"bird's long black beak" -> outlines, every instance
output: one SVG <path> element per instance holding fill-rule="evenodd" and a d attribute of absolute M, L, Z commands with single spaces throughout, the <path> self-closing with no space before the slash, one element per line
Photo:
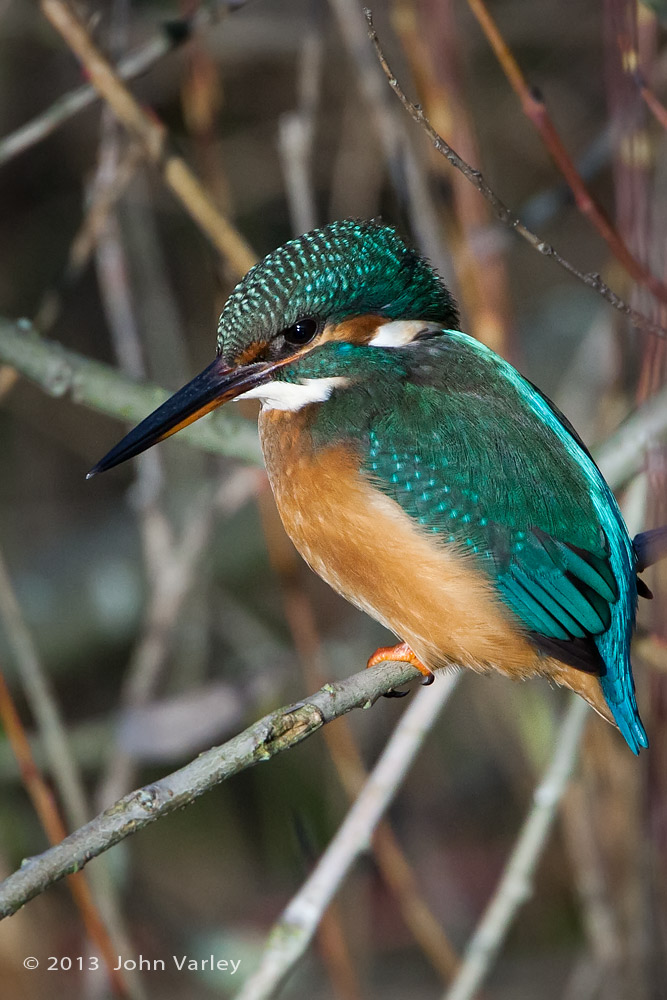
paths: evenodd
<path fill-rule="evenodd" d="M 218 357 L 208 367 L 182 388 L 132 430 L 87 473 L 88 479 L 121 463 L 139 454 L 175 433 L 217 407 L 256 386 L 270 380 L 271 374 L 278 365 L 261 362 L 230 368 Z"/>

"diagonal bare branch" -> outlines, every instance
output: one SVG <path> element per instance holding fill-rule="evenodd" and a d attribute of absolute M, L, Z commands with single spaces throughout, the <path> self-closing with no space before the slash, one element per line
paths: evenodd
<path fill-rule="evenodd" d="M 143 75 L 165 57 L 190 39 L 192 35 L 216 23 L 227 10 L 232 11 L 242 6 L 245 0 L 214 0 L 214 2 L 203 3 L 189 16 L 165 22 L 154 36 L 119 62 L 116 71 L 120 79 L 129 81 Z M 0 167 L 15 157 L 48 137 L 78 113 L 99 99 L 98 91 L 89 83 L 85 83 L 55 100 L 50 106 L 14 131 L 0 138 Z"/>
<path fill-rule="evenodd" d="M 491 206 L 497 218 L 520 236 L 539 253 L 552 259 L 562 268 L 585 285 L 595 291 L 617 310 L 629 319 L 632 324 L 644 332 L 663 338 L 667 336 L 665 329 L 631 306 L 605 283 L 599 274 L 581 271 L 553 247 L 527 228 L 520 219 L 492 190 L 479 170 L 475 169 L 461 157 L 433 127 L 422 109 L 408 99 L 388 64 L 374 27 L 372 11 L 365 9 L 369 34 L 390 86 L 404 107 L 416 123 L 425 131 L 434 147 L 441 154 L 470 181 Z"/>
<path fill-rule="evenodd" d="M 652 294 L 662 302 L 667 302 L 667 288 L 655 275 L 651 274 L 631 252 L 620 233 L 588 190 L 583 179 L 560 137 L 546 107 L 545 101 L 536 89 L 530 87 L 515 58 L 483 0 L 468 0 L 468 5 L 490 44 L 510 84 L 520 100 L 523 111 L 538 131 L 550 156 L 564 178 L 574 197 L 578 209 L 592 224 L 607 244 L 613 254 L 632 278 L 650 290 Z"/>
<path fill-rule="evenodd" d="M 110 106 L 114 114 L 127 130 L 140 141 L 148 158 L 160 171 L 166 185 L 179 200 L 195 222 L 229 263 L 239 277 L 245 274 L 256 261 L 256 255 L 239 232 L 215 206 L 204 188 L 182 158 L 170 151 L 166 129 L 156 116 L 143 109 L 119 77 L 114 68 L 93 43 L 83 23 L 63 0 L 41 0 L 40 5 L 44 14 L 84 66 L 94 87 Z"/>
<path fill-rule="evenodd" d="M 384 692 L 414 680 L 421 675 L 410 664 L 390 662 L 364 670 L 340 682 L 325 684 L 319 691 L 296 704 L 272 712 L 221 746 L 210 749 L 182 768 L 149 785 L 130 793 L 49 850 L 24 862 L 19 869 L 0 884 L 0 919 L 14 913 L 29 900 L 63 877 L 80 869 L 90 861 L 124 839 L 166 815 L 189 804 L 217 784 L 246 769 L 294 746 L 329 722 L 355 708 L 369 708 Z"/>

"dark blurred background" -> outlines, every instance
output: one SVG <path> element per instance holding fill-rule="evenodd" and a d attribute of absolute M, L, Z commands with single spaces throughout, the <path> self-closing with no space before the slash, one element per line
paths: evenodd
<path fill-rule="evenodd" d="M 50 679 L 85 786 L 88 816 L 133 788 L 176 768 L 272 709 L 359 668 L 388 634 L 331 592 L 295 555 L 284 536 L 253 451 L 249 466 L 169 442 L 143 460 L 86 483 L 85 472 L 124 432 L 127 426 L 40 389 L 0 367 L 0 550 L 44 669 Z M 381 216 L 418 243 L 461 301 L 464 328 L 500 351 L 555 399 L 591 446 L 605 438 L 634 407 L 663 384 L 663 346 L 634 331 L 597 296 L 499 226 L 478 194 L 433 150 L 393 97 L 368 44 L 360 7 L 346 0 L 252 0 L 218 5 L 215 18 L 130 85 L 133 93 L 165 123 L 173 146 L 197 174 L 214 201 L 260 256 L 307 228 L 344 216 Z M 29 317 L 48 339 L 174 390 L 213 358 L 217 315 L 237 278 L 108 111 L 98 101 L 44 139 L 0 164 L 0 317 Z M 667 997 L 665 878 L 664 589 L 655 574 L 653 613 L 643 618 L 634 659 L 639 701 L 653 749 L 636 761 L 612 728 L 591 717 L 580 766 L 526 902 L 483 992 L 487 1000 Z M 156 958 L 187 953 L 243 960 L 237 976 L 146 972 L 130 989 L 150 998 L 230 996 L 258 961 L 265 934 L 343 820 L 347 802 L 322 733 L 265 766 L 244 773 L 93 861 L 134 955 Z M 523 685 L 466 675 L 401 790 L 389 816 L 423 899 L 458 951 L 464 946 L 503 868 L 557 734 L 564 696 L 540 681 Z M 628 37 L 654 94 L 667 94 L 667 49 L 659 10 L 616 0 L 489 0 L 490 9 L 531 85 L 539 88 L 565 145 L 635 256 L 664 278 L 665 143 L 622 60 Z M 652 300 L 632 283 L 571 197 L 464 0 L 378 0 L 374 20 L 393 70 L 436 127 L 530 226 L 584 271 L 599 272 L 618 292 L 653 315 Z M 370 854 L 346 880 L 330 922 L 281 994 L 285 997 L 437 997 L 445 976 L 426 956 Z M 60 883 L 0 927 L 0 993 L 7 998 L 107 996 L 101 977 L 45 969 L 45 957 L 94 953 L 67 889 Z M 6 137 L 84 79 L 80 65 L 34 4 L 0 0 L 0 135 Z M 115 61 L 161 34 L 163 23 L 192 13 L 190 3 L 86 0 L 75 5 L 97 44 Z M 0 737 L 0 872 L 7 874 L 47 846 L 7 740 Z M 664 460 L 657 447 L 624 499 L 631 528 L 664 520 Z M 331 727 L 350 726 L 366 766 L 372 766 L 404 707 L 385 700 Z M 36 722 L 23 694 L 6 628 L 0 623 L 0 660 L 26 729 L 32 738 Z M 53 762 L 36 736 L 32 748 L 48 779 Z M 26 973 L 21 959 L 35 954 L 41 969 Z"/>

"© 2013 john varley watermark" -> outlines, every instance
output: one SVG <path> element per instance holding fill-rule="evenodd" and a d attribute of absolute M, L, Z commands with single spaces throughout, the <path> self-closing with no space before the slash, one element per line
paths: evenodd
<path fill-rule="evenodd" d="M 217 971 L 234 975 L 240 967 L 241 960 L 218 958 L 212 954 L 206 957 L 192 957 L 188 955 L 172 955 L 165 959 L 157 958 L 148 958 L 140 954 L 134 958 L 127 958 L 118 954 L 113 970 L 140 971 L 165 971 L 170 968 L 180 971 L 200 972 L 205 971 Z M 93 971 L 104 967 L 97 955 L 87 956 L 49 956 L 46 962 L 46 971 L 61 971 L 84 970 Z M 37 969 L 40 964 L 39 959 L 33 956 L 28 956 L 22 962 L 26 969 Z"/>

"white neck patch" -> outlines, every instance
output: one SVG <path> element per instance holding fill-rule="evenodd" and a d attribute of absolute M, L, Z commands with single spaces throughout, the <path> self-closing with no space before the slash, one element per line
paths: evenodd
<path fill-rule="evenodd" d="M 417 320 L 395 320 L 379 326 L 375 335 L 369 342 L 369 346 L 389 348 L 396 348 L 405 346 L 410 343 L 420 334 L 431 331 L 435 332 L 442 329 L 441 325 L 436 323 Z"/>
<path fill-rule="evenodd" d="M 306 405 L 326 401 L 336 387 L 342 387 L 350 383 L 347 378 L 340 376 L 324 378 L 304 378 L 298 383 L 279 381 L 273 381 L 255 387 L 236 397 L 237 400 L 248 399 L 260 399 L 262 403 L 262 409 L 274 409 L 290 411 L 296 411 Z"/>

